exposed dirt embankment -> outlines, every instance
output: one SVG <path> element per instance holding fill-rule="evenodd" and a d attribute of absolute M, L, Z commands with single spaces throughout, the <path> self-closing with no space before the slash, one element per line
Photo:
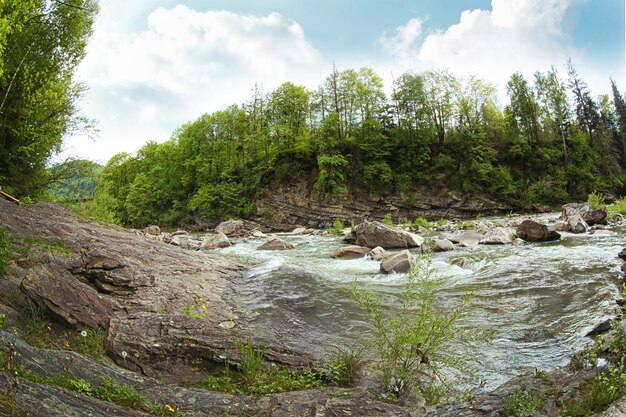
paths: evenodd
<path fill-rule="evenodd" d="M 267 186 L 264 193 L 256 200 L 257 216 L 254 220 L 269 228 L 277 230 L 289 230 L 299 226 L 315 228 L 328 228 L 337 218 L 347 224 L 353 223 L 357 224 L 364 219 L 379 220 L 390 214 L 396 222 L 406 218 L 412 220 L 419 216 L 432 219 L 445 218 L 473 218 L 480 214 L 484 216 L 507 213 L 514 209 L 510 205 L 494 201 L 484 196 L 464 194 L 444 188 L 437 190 L 425 188 L 405 193 L 385 194 L 363 190 L 352 190 L 344 195 L 327 198 L 322 192 L 313 189 L 311 182 L 302 178 L 286 184 L 274 182 Z"/>

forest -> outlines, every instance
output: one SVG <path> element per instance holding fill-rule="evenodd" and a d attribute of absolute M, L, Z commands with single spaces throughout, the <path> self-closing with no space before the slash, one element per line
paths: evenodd
<path fill-rule="evenodd" d="M 522 208 L 537 205 L 553 205 L 584 198 L 593 191 L 620 195 L 626 178 L 623 168 L 626 157 L 626 103 L 615 82 L 611 80 L 612 94 L 594 97 L 570 61 L 564 78 L 555 68 L 536 73 L 530 81 L 518 72 L 510 77 L 506 89 L 510 103 L 500 107 L 495 86 L 472 75 L 462 78 L 444 70 L 402 74 L 394 80 L 390 95 L 386 95 L 382 79 L 372 68 L 333 70 L 315 91 L 287 82 L 267 94 L 255 85 L 247 102 L 205 115 L 178 128 L 165 143 L 149 142 L 134 155 L 116 154 L 102 170 L 94 203 L 101 218 L 138 227 L 150 223 L 177 225 L 195 216 L 212 219 L 249 216 L 255 213 L 255 195 L 273 181 L 287 182 L 302 176 L 328 199 L 362 188 L 381 194 L 410 191 L 419 185 L 439 189 L 443 187 L 468 193 L 480 193 Z"/>
<path fill-rule="evenodd" d="M 26 201 L 47 198 L 73 204 L 76 208 L 99 219 L 138 227 L 151 223 L 178 225 L 196 217 L 217 220 L 229 217 L 247 217 L 256 213 L 255 198 L 271 185 L 302 179 L 328 200 L 360 189 L 383 195 L 426 188 L 484 195 L 520 208 L 557 204 L 584 198 L 593 190 L 609 195 L 624 195 L 626 151 L 626 102 L 616 83 L 610 79 L 610 94 L 595 96 L 570 61 L 562 75 L 553 67 L 528 79 L 520 73 L 512 74 L 506 86 L 508 104 L 500 105 L 495 85 L 471 75 L 461 77 L 448 70 L 403 73 L 385 87 L 382 77 L 370 68 L 333 69 L 314 90 L 287 81 L 269 93 L 254 85 L 247 100 L 180 126 L 167 142 L 148 142 L 134 155 L 118 153 L 103 167 L 89 161 L 72 159 L 52 165 L 51 158 L 61 150 L 65 136 L 88 132 L 94 124 L 80 115 L 80 99 L 86 88 L 74 79 L 76 68 L 83 59 L 99 4 L 92 0 L 52 1 L 36 0 L 4 0 L 0 4 L 0 188 Z"/>

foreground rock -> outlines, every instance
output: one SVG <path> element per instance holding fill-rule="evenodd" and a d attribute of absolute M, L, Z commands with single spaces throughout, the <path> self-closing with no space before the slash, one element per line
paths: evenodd
<path fill-rule="evenodd" d="M 281 239 L 277 237 L 273 236 L 266 241 L 262 244 L 257 247 L 257 250 L 291 250 L 295 248 L 294 245 Z"/>
<path fill-rule="evenodd" d="M 484 234 L 477 231 L 471 230 L 467 230 L 465 231 L 458 232 L 447 238 L 452 242 L 458 244 L 462 246 L 469 246 L 478 245 L 480 241 L 484 236 Z"/>
<path fill-rule="evenodd" d="M 434 238 L 431 242 L 431 248 L 433 252 L 445 252 L 454 250 L 454 244 L 449 240 L 445 238 Z"/>
<path fill-rule="evenodd" d="M 387 255 L 389 256 L 384 257 L 380 265 L 380 271 L 388 274 L 393 273 L 404 273 L 408 272 L 411 268 L 413 264 L 413 259 L 411 253 L 407 250 L 398 253 Z"/>
<path fill-rule="evenodd" d="M 404 248 L 421 247 L 425 240 L 419 236 L 385 224 L 377 221 L 372 222 L 368 221 L 364 221 L 357 226 L 354 232 L 357 245 L 372 248 L 379 246 L 385 249 L 396 248 Z"/>
<path fill-rule="evenodd" d="M 560 239 L 561 236 L 558 232 L 549 230 L 547 226 L 531 220 L 524 220 L 517 228 L 516 233 L 517 237 L 528 242 L 546 242 Z"/>
<path fill-rule="evenodd" d="M 367 254 L 371 252 L 371 249 L 367 247 L 357 246 L 348 246 L 341 248 L 337 249 L 331 256 L 335 258 L 347 260 L 364 258 Z"/>

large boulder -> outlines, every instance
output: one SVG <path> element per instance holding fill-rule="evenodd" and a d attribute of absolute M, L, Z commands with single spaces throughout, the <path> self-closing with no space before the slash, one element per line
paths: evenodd
<path fill-rule="evenodd" d="M 209 235 L 205 236 L 199 248 L 205 250 L 210 249 L 214 249 L 230 247 L 232 245 L 228 238 L 225 234 L 221 232 L 217 232 L 217 233 L 213 235 Z"/>
<path fill-rule="evenodd" d="M 294 245 L 279 238 L 275 236 L 271 237 L 261 245 L 257 247 L 257 250 L 289 250 L 294 249 Z"/>
<path fill-rule="evenodd" d="M 404 248 L 419 247 L 423 244 L 424 239 L 417 235 L 376 221 L 370 222 L 366 220 L 358 225 L 354 232 L 356 239 L 356 245 L 372 248 L 379 246 L 386 249 L 391 248 Z"/>
<path fill-rule="evenodd" d="M 558 240 L 561 236 L 558 232 L 549 230 L 547 226 L 531 220 L 525 220 L 518 225 L 516 234 L 518 238 L 528 242 L 544 242 Z"/>
<path fill-rule="evenodd" d="M 348 247 L 343 247 L 336 250 L 332 255 L 333 258 L 344 259 L 344 260 L 364 258 L 371 250 L 370 248 L 359 246 L 346 246 Z"/>
<path fill-rule="evenodd" d="M 451 242 L 456 243 L 464 247 L 469 246 L 477 245 L 484 236 L 484 234 L 477 231 L 471 230 L 467 230 L 465 231 L 461 231 L 454 234 L 448 238 Z"/>
<path fill-rule="evenodd" d="M 562 217 L 564 221 L 570 223 L 571 226 L 570 220 L 579 216 L 588 226 L 592 226 L 596 224 L 606 224 L 606 220 L 607 214 L 606 207 L 602 207 L 594 210 L 588 203 L 570 203 L 562 206 Z"/>
<path fill-rule="evenodd" d="M 516 233 L 516 229 L 509 227 L 498 227 L 486 233 L 480 240 L 479 243 L 482 244 L 492 245 L 495 244 L 512 244 L 515 239 Z"/>
<path fill-rule="evenodd" d="M 219 224 L 215 229 L 216 232 L 221 232 L 229 237 L 246 237 L 252 234 L 246 228 L 243 221 L 230 219 Z"/>
<path fill-rule="evenodd" d="M 431 248 L 433 252 L 445 252 L 454 250 L 454 244 L 449 240 L 445 238 L 434 238 L 431 242 Z"/>
<path fill-rule="evenodd" d="M 380 265 L 380 271 L 388 274 L 393 273 L 405 273 L 409 271 L 413 264 L 413 259 L 411 254 L 408 250 L 404 250 L 404 251 L 392 254 L 384 258 Z"/>

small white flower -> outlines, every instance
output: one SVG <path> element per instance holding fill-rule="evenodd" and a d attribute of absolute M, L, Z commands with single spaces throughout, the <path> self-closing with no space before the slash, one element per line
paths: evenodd
<path fill-rule="evenodd" d="M 126 351 L 122 351 L 121 354 L 121 356 L 125 359 L 127 356 L 128 355 Z"/>
<path fill-rule="evenodd" d="M 87 332 L 86 330 L 82 330 L 80 333 L 80 334 L 82 337 L 86 337 L 87 336 Z"/>

